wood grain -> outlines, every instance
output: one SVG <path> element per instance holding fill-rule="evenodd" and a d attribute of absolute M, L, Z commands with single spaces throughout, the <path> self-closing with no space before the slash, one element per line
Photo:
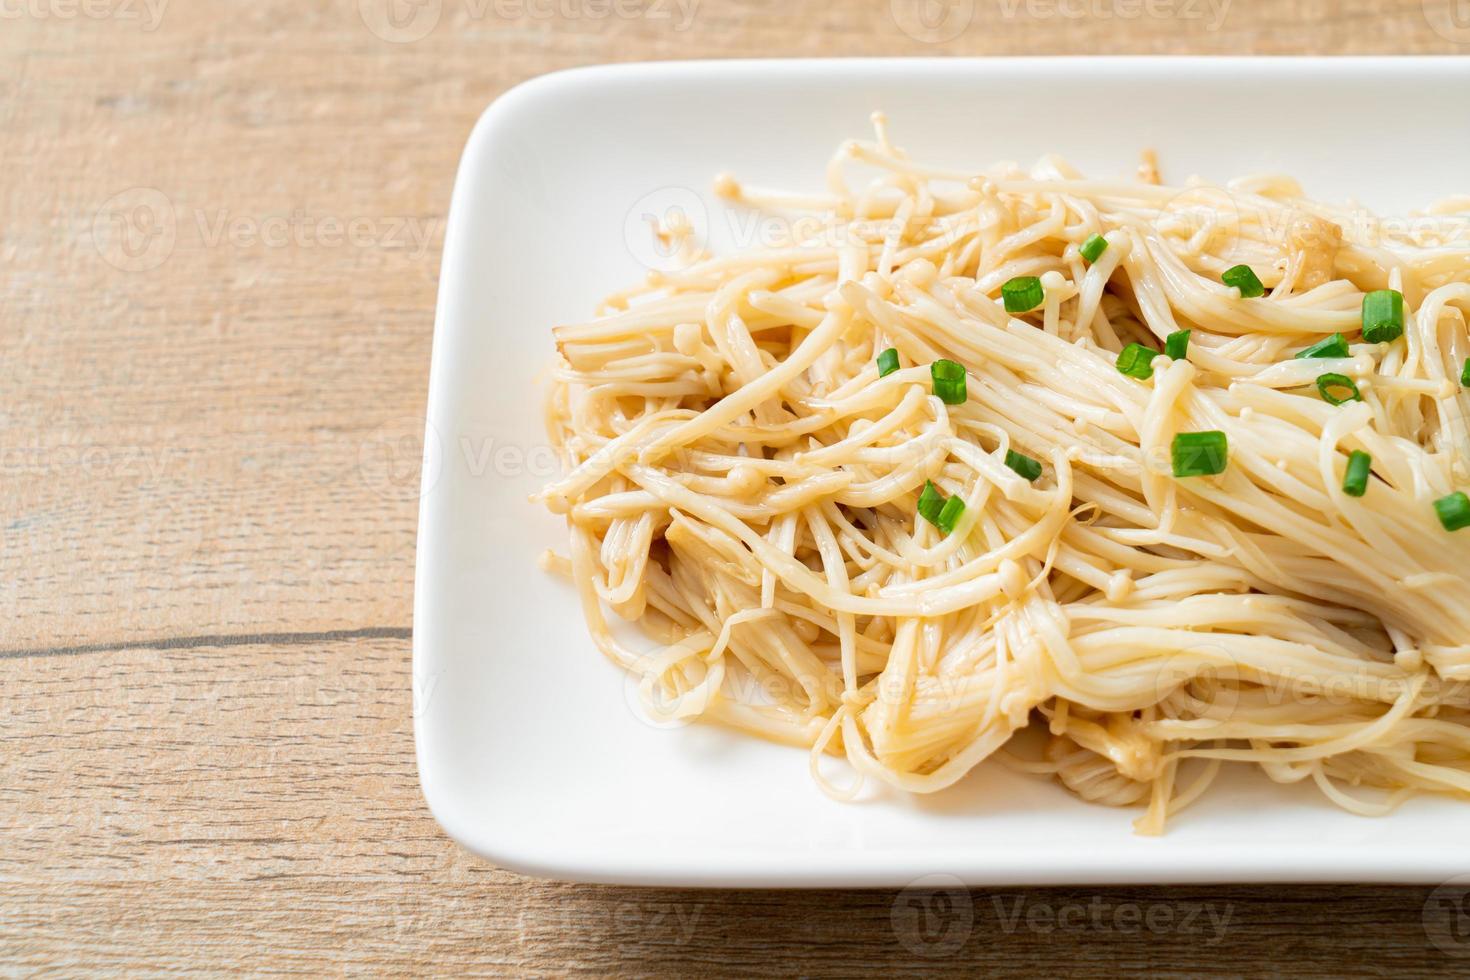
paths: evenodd
<path fill-rule="evenodd" d="M 421 424 L 440 241 L 456 158 L 475 116 L 503 89 L 548 70 L 603 61 L 773 55 L 1115 53 L 1470 53 L 1470 23 L 1449 0 L 1206 2 L 1199 0 L 952 0 L 937 43 L 910 1 L 763 0 L 601 3 L 597 0 L 427 0 L 385 29 L 385 0 L 187 4 L 155 0 L 14 0 L 0 8 L 0 433 L 0 745 L 0 961 L 7 973 L 165 972 L 844 975 L 882 967 L 928 972 L 1208 975 L 1450 973 L 1470 966 L 1463 891 L 1342 887 L 1053 890 L 956 893 L 663 891 L 583 887 L 524 880 L 467 857 L 441 834 L 421 803 L 414 766 L 408 680 L 416 477 L 412 437 Z"/>

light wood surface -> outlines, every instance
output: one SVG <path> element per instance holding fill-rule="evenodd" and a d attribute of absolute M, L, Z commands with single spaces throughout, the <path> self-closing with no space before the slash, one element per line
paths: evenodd
<path fill-rule="evenodd" d="M 388 0 L 232 3 L 128 0 L 7 0 L 0 11 L 0 624 L 0 969 L 10 974 L 192 971 L 425 973 L 849 975 L 875 967 L 1049 975 L 1456 972 L 1470 967 L 1470 938 L 1428 888 L 1052 889 L 915 898 L 888 892 L 693 892 L 582 887 L 526 880 L 471 859 L 443 836 L 421 803 L 412 748 L 409 672 L 416 481 L 401 441 L 422 423 L 439 247 L 456 159 L 476 114 L 513 83 L 559 67 L 620 60 L 777 55 L 1098 53 L 1470 53 L 1470 14 L 1458 0 L 1233 0 L 951 0 L 966 22 L 930 17 L 950 41 L 919 41 L 914 2 L 662 1 L 571 0 L 402 0 L 397 28 L 382 19 Z"/>

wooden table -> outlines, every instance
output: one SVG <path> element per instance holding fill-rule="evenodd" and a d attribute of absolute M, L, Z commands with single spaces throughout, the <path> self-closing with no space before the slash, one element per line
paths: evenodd
<path fill-rule="evenodd" d="M 142 0 L 6 0 L 0 7 L 0 480 L 7 512 L 0 516 L 0 965 L 21 974 L 36 968 L 320 972 L 849 974 L 869 966 L 1108 976 L 1137 969 L 1190 973 L 1450 971 L 1470 967 L 1434 902 L 1425 888 L 1084 889 L 973 893 L 968 924 L 889 892 L 690 892 L 582 887 L 526 880 L 470 858 L 444 837 L 421 803 L 413 757 L 409 680 L 416 477 L 402 441 L 422 424 L 438 256 L 455 161 L 476 114 L 509 85 L 556 68 L 614 60 L 775 55 L 1101 53 L 1470 53 L 1470 17 L 1451 20 L 1453 0 L 1233 0 L 965 0 L 951 2 L 968 20 L 933 20 L 950 41 L 925 40 L 911 0 L 827 3 L 816 0 L 618 0 L 534 0 L 399 0 L 398 21 L 384 20 L 386 0 L 212 4 Z M 1229 915 L 1222 940 L 1207 917 Z"/>

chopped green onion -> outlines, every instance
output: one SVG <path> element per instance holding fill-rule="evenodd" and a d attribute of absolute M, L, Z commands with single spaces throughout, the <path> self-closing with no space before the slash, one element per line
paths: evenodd
<path fill-rule="evenodd" d="M 1005 458 L 1005 465 L 1027 480 L 1033 482 L 1042 475 L 1042 464 L 1036 459 L 1008 449 Z"/>
<path fill-rule="evenodd" d="M 1107 248 L 1108 243 L 1101 234 L 1094 233 L 1082 244 L 1079 250 L 1082 258 L 1090 264 L 1095 263 Z"/>
<path fill-rule="evenodd" d="M 1004 309 L 1009 313 L 1021 313 L 1029 311 L 1042 304 L 1044 297 L 1044 291 L 1038 276 L 1015 277 L 1001 286 Z"/>
<path fill-rule="evenodd" d="M 1311 359 L 1347 357 L 1350 353 L 1347 341 L 1341 333 L 1335 333 L 1293 355 L 1298 359 Z"/>
<path fill-rule="evenodd" d="M 1442 526 L 1448 531 L 1454 531 L 1470 526 L 1470 498 L 1463 492 L 1457 491 L 1434 501 L 1434 508 Z"/>
<path fill-rule="evenodd" d="M 1362 331 L 1365 341 L 1372 343 L 1391 342 L 1403 334 L 1403 294 L 1394 290 L 1376 290 L 1365 295 L 1362 304 Z"/>
<path fill-rule="evenodd" d="M 1136 343 L 1131 343 L 1119 353 L 1115 363 L 1118 371 L 1128 376 L 1145 380 L 1151 377 L 1153 373 L 1151 361 L 1160 354 L 1157 351 Z"/>
<path fill-rule="evenodd" d="M 944 403 L 950 405 L 959 405 L 965 403 L 967 396 L 966 384 L 963 379 L 957 382 L 936 381 L 934 385 L 934 393 Z"/>
<path fill-rule="evenodd" d="M 936 523 L 945 503 L 945 499 L 932 482 L 926 480 L 918 501 L 917 510 L 922 517 L 932 523 Z"/>
<path fill-rule="evenodd" d="M 877 365 L 880 378 L 899 370 L 899 361 L 898 352 L 893 348 L 888 348 L 879 354 L 877 358 Z"/>
<path fill-rule="evenodd" d="M 949 405 L 963 404 L 967 399 L 966 373 L 964 367 L 956 362 L 940 358 L 931 364 L 931 377 L 933 381 L 933 392 L 940 400 Z"/>
<path fill-rule="evenodd" d="M 1165 345 L 1165 354 L 1172 360 L 1186 360 L 1188 346 L 1192 330 L 1185 329 L 1167 335 Z"/>
<path fill-rule="evenodd" d="M 1353 497 L 1363 497 L 1366 491 L 1371 470 L 1371 455 L 1365 452 L 1354 449 L 1349 456 L 1342 485 L 1343 493 Z"/>
<path fill-rule="evenodd" d="M 1222 281 L 1227 285 L 1238 289 L 1242 297 L 1249 298 L 1262 296 L 1265 292 L 1264 286 L 1251 268 L 1243 264 L 1232 267 L 1222 274 Z"/>
<path fill-rule="evenodd" d="M 965 509 L 964 503 L 958 495 L 946 499 L 937 489 L 932 482 L 926 480 L 918 501 L 917 509 L 920 516 L 937 527 L 946 535 L 952 531 Z"/>
<path fill-rule="evenodd" d="M 1348 401 L 1362 401 L 1361 395 L 1355 383 L 1350 377 L 1335 373 L 1326 373 L 1316 378 L 1316 386 L 1323 399 L 1333 405 L 1341 405 Z M 1338 395 L 1344 389 L 1347 394 Z"/>
<path fill-rule="evenodd" d="M 946 501 L 937 517 L 933 522 L 946 535 L 952 532 L 965 509 L 965 504 L 959 495 L 953 495 Z"/>
<path fill-rule="evenodd" d="M 1189 477 L 1220 474 L 1226 469 L 1228 458 L 1228 441 L 1224 431 L 1213 430 L 1200 432 L 1176 434 L 1171 445 L 1171 458 L 1173 475 L 1177 477 Z"/>
<path fill-rule="evenodd" d="M 1460 376 L 1460 384 L 1464 387 L 1470 388 L 1470 357 L 1467 357 Z"/>

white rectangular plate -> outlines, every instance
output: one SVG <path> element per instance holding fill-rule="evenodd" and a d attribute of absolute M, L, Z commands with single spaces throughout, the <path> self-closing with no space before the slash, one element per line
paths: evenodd
<path fill-rule="evenodd" d="M 1453 60 L 1075 59 L 687 62 L 593 68 L 550 75 L 518 87 L 492 104 L 470 137 L 453 192 L 434 339 L 417 563 L 414 634 L 415 731 L 423 790 L 435 817 L 463 845 L 509 869 L 550 877 L 625 883 L 754 886 L 902 885 L 938 873 L 972 884 L 1282 880 L 1439 881 L 1470 870 L 1470 806 L 1438 798 L 1414 801 L 1386 819 L 1359 818 L 1337 810 L 1309 786 L 1280 787 L 1246 771 L 1224 780 L 1157 839 L 1132 834 L 1134 812 L 1084 804 L 1053 784 L 985 765 L 948 792 L 910 799 L 882 791 L 855 805 L 830 801 L 809 779 L 806 753 L 702 725 L 666 731 L 643 720 L 621 676 L 588 641 L 572 588 L 536 567 L 542 549 L 565 546 L 562 523 L 526 500 L 553 472 L 540 417 L 542 383 L 553 354 L 550 326 L 588 318 L 599 297 L 642 277 L 642 214 L 696 196 L 717 252 L 752 231 L 722 209 L 709 188 L 722 169 L 756 185 L 821 190 L 825 160 L 843 138 L 867 136 L 873 109 L 887 111 L 895 140 L 918 158 L 969 168 L 1058 152 L 1093 176 L 1132 175 L 1141 147 L 1154 147 L 1170 183 L 1197 173 L 1216 180 L 1267 169 L 1296 175 L 1311 195 L 1401 214 L 1452 192 L 1470 192 L 1470 62 Z"/>

